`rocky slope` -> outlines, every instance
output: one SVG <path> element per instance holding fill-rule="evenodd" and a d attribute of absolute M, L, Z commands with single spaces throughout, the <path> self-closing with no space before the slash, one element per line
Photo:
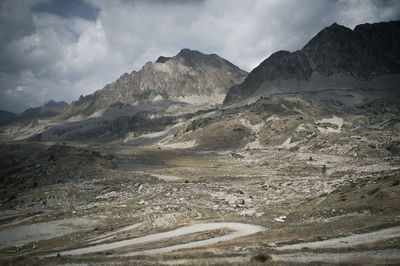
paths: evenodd
<path fill-rule="evenodd" d="M 294 52 L 280 51 L 273 54 L 252 71 L 243 83 L 230 89 L 224 103 L 229 104 L 251 97 L 270 96 L 274 94 L 310 91 L 319 91 L 329 89 L 357 88 L 364 89 L 391 89 L 396 87 L 400 80 L 400 21 L 358 25 L 352 30 L 336 23 L 324 29 L 308 42 L 301 50 Z"/>
<path fill-rule="evenodd" d="M 175 57 L 159 57 L 156 62 L 149 62 L 138 72 L 134 71 L 129 74 L 125 73 L 117 80 L 113 83 L 106 86 L 105 88 L 85 97 L 80 97 L 78 101 L 72 103 L 73 107 L 65 116 L 71 116 L 79 114 L 88 115 L 96 111 L 102 110 L 114 104 L 135 105 L 166 99 L 176 101 L 194 103 L 203 103 L 208 102 L 212 99 L 220 99 L 221 102 L 230 87 L 243 81 L 248 73 L 215 54 L 207 55 L 197 51 L 187 49 L 183 49 Z"/>

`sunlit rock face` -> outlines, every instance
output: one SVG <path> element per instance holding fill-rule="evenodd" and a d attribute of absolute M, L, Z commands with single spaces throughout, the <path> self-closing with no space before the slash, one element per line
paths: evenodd
<path fill-rule="evenodd" d="M 134 105 L 162 99 L 169 99 L 182 98 L 194 96 L 204 96 L 225 95 L 230 87 L 243 81 L 247 73 L 231 63 L 215 54 L 206 55 L 198 51 L 186 49 L 182 49 L 175 57 L 160 57 L 154 62 L 147 62 L 140 71 L 134 71 L 129 74 L 125 73 L 113 83 L 91 95 L 84 97 L 73 103 L 74 107 L 74 112 L 82 112 L 85 114 L 89 114 L 101 109 L 106 108 L 115 103 L 129 104 Z"/>

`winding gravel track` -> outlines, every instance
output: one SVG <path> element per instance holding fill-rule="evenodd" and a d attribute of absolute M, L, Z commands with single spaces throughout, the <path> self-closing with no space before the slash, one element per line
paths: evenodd
<path fill-rule="evenodd" d="M 96 252 L 100 252 L 124 247 L 137 245 L 165 240 L 170 238 L 211 230 L 215 230 L 223 228 L 228 228 L 236 231 L 229 234 L 209 239 L 191 242 L 183 244 L 175 245 L 162 248 L 153 249 L 128 253 L 120 256 L 134 256 L 140 254 L 152 254 L 169 252 L 175 250 L 189 248 L 193 248 L 205 246 L 253 234 L 265 229 L 257 225 L 238 223 L 232 223 L 228 222 L 226 223 L 213 223 L 197 224 L 186 226 L 173 230 L 165 232 L 153 234 L 141 237 L 109 243 L 96 245 L 83 248 L 76 249 L 59 252 L 60 255 L 79 255 Z M 43 256 L 46 257 L 56 256 L 57 252 Z"/>

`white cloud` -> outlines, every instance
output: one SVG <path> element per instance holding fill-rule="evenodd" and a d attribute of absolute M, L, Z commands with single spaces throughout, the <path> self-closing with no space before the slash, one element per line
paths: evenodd
<path fill-rule="evenodd" d="M 332 0 L 269 0 L 235 0 L 225 1 L 215 0 L 193 1 L 170 0 L 126 1 L 85 0 L 100 10 L 96 21 L 89 21 L 75 16 L 67 18 L 47 13 L 32 13 L 29 8 L 38 1 L 18 0 L 3 0 L 1 4 L 0 25 L 8 25 L 0 28 L 3 32 L 0 36 L 0 59 L 3 63 L 0 67 L 0 109 L 8 109 L 18 111 L 29 106 L 36 106 L 50 99 L 71 101 L 83 94 L 89 94 L 118 78 L 122 73 L 140 69 L 147 61 L 154 60 L 160 55 L 173 56 L 182 48 L 196 49 L 208 53 L 216 53 L 246 70 L 250 70 L 275 51 L 301 49 L 309 39 L 324 27 L 336 22 L 351 27 L 361 23 L 399 19 L 400 1 Z M 25 89 L 18 92 L 17 87 Z M 18 29 L 17 35 L 12 29 Z"/>
<path fill-rule="evenodd" d="M 27 89 L 26 88 L 25 86 L 17 86 L 16 89 L 17 92 L 21 92 Z"/>

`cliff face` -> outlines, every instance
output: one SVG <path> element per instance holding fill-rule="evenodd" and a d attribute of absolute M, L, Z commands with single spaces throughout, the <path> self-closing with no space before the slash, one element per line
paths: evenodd
<path fill-rule="evenodd" d="M 400 35 L 400 22 L 388 22 L 390 23 L 366 24 L 357 26 L 353 31 L 345 27 L 335 24 L 323 30 L 308 43 L 301 51 L 305 54 L 314 70 L 326 76 L 340 72 L 351 73 L 355 78 L 362 79 L 367 79 L 373 76 L 388 73 L 400 73 L 399 55 Z"/>
<path fill-rule="evenodd" d="M 244 83 L 232 87 L 229 91 L 223 103 L 231 103 L 250 96 L 261 86 L 264 81 L 272 81 L 286 79 L 306 80 L 310 78 L 312 71 L 311 67 L 306 57 L 300 50 L 293 53 L 286 51 L 278 51 L 265 60 L 260 65 L 250 72 Z"/>
<path fill-rule="evenodd" d="M 354 80 L 350 82 L 349 87 L 356 83 L 367 82 L 371 81 L 374 77 L 386 74 L 400 74 L 400 21 L 357 25 L 354 30 L 341 26 L 336 23 L 324 29 L 313 38 L 300 50 L 292 53 L 284 51 L 280 51 L 273 54 L 252 71 L 243 83 L 230 89 L 224 103 L 228 104 L 242 100 L 256 92 L 264 82 L 279 83 L 286 80 L 299 81 L 309 81 L 313 74 L 319 74 L 320 83 L 323 83 L 322 79 L 331 77 L 338 74 Z M 308 82 L 300 82 L 298 88 L 294 85 L 290 87 L 301 91 L 303 85 Z M 264 89 L 268 90 L 272 87 L 267 85 Z M 342 87 L 347 82 L 339 82 Z M 327 84 L 332 87 L 336 85 Z"/>
<path fill-rule="evenodd" d="M 209 96 L 226 94 L 230 87 L 243 81 L 248 73 L 215 54 L 207 55 L 200 52 L 187 49 L 183 49 L 175 57 L 159 57 L 156 62 L 147 62 L 140 71 L 124 74 L 112 84 L 103 89 L 98 91 L 92 95 L 82 97 L 77 101 L 73 103 L 74 112 L 81 112 L 84 114 L 90 114 L 97 110 L 106 108 L 116 103 L 128 104 L 133 105 L 161 99 L 171 99 L 195 96 Z"/>

